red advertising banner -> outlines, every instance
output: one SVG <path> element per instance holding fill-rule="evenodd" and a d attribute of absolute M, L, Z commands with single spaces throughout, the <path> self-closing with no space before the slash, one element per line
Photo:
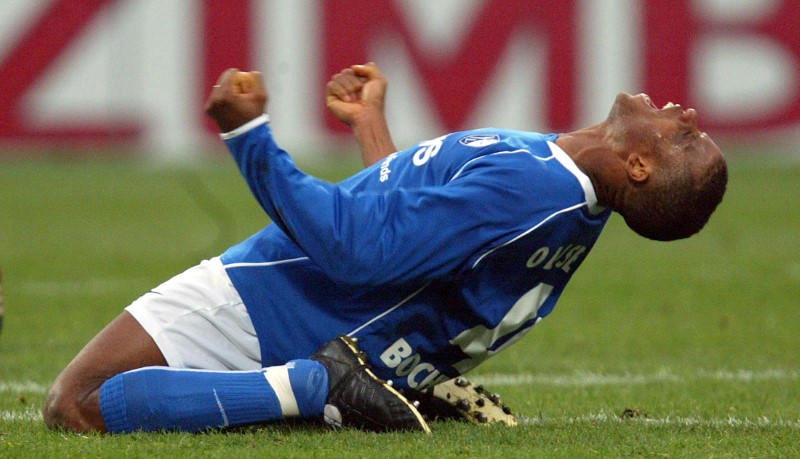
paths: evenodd
<path fill-rule="evenodd" d="M 567 0 L 486 0 L 470 6 L 469 19 L 450 40 L 454 45 L 444 54 L 421 36 L 403 0 L 367 0 L 282 2 L 278 5 L 260 0 L 187 0 L 190 27 L 179 32 L 194 78 L 188 79 L 189 108 L 178 111 L 192 136 L 207 137 L 215 131 L 202 114 L 202 100 L 222 69 L 229 67 L 255 68 L 261 65 L 277 65 L 269 60 L 277 47 L 301 47 L 314 50 L 308 66 L 320 88 L 330 75 L 351 64 L 374 59 L 375 43 L 388 37 L 405 57 L 432 118 L 448 131 L 463 128 L 474 115 L 480 98 L 498 77 L 499 65 L 516 33 L 525 32 L 544 44 L 544 62 L 531 62 L 543 73 L 542 92 L 536 94 L 544 125 L 535 129 L 561 131 L 581 124 L 585 93 L 611 76 L 586 73 L 587 61 L 601 61 L 622 51 L 615 49 L 589 52 L 592 21 L 584 3 Z M 775 131 L 800 130 L 800 2 L 789 0 L 763 2 L 731 1 L 735 14 L 700 6 L 706 3 L 689 0 L 642 0 L 602 3 L 633 11 L 631 28 L 619 27 L 618 35 L 634 29 L 634 35 L 617 37 L 630 43 L 637 55 L 625 57 L 634 63 L 631 72 L 638 87 L 618 90 L 647 92 L 658 102 L 675 101 L 703 112 L 703 128 L 718 135 L 745 138 Z M 98 121 L 63 120 L 40 117 L 29 101 L 37 96 L 38 85 L 80 45 L 89 31 L 101 26 L 114 34 L 114 23 L 107 18 L 111 10 L 136 16 L 138 4 L 123 0 L 54 0 L 34 2 L 29 17 L 0 27 L 18 27 L 17 33 L 5 33 L 4 53 L 0 54 L 0 143 L 135 143 L 144 140 L 154 122 L 145 110 Z M 264 42 L 265 28 L 276 27 L 276 14 L 301 7 L 310 20 L 307 30 L 293 30 L 277 43 Z M 317 137 L 336 136 L 346 129 L 324 114 L 320 104 L 316 104 L 320 114 L 304 128 Z M 182 69 L 164 67 L 163 74 L 181 78 Z M 532 94 L 519 93 L 519 100 L 530 98 Z M 617 24 L 606 24 L 614 33 Z M 130 56 L 120 55 L 113 58 L 123 60 Z M 143 60 L 136 66 L 152 65 Z"/>

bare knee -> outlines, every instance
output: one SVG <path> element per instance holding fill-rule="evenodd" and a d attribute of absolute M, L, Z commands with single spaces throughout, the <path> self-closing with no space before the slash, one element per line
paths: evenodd
<path fill-rule="evenodd" d="M 56 429 L 79 433 L 98 432 L 105 432 L 106 430 L 99 407 L 99 388 L 81 391 L 64 385 L 60 380 L 56 380 L 47 395 L 43 411 L 44 422 L 51 429 Z"/>
<path fill-rule="evenodd" d="M 75 432 L 106 432 L 107 428 L 101 414 L 99 396 L 101 385 L 110 377 L 133 369 L 156 365 L 166 365 L 166 361 L 154 341 L 131 314 L 125 311 L 116 318 L 91 340 L 67 366 L 56 379 L 47 397 L 43 412 L 44 420 L 48 427 Z"/>

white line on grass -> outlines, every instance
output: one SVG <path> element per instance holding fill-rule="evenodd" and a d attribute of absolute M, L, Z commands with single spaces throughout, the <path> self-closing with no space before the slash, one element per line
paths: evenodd
<path fill-rule="evenodd" d="M 150 285 L 153 286 L 152 282 L 142 278 L 99 278 L 95 279 L 87 279 L 70 281 L 66 280 L 25 280 L 15 284 L 14 288 L 18 290 L 26 295 L 44 297 L 98 296 L 101 295 L 107 295 L 134 286 Z"/>
<path fill-rule="evenodd" d="M 795 381 L 800 379 L 800 371 L 793 371 L 778 369 L 771 369 L 755 371 L 749 370 L 701 370 L 690 373 L 676 373 L 669 369 L 663 368 L 651 374 L 636 374 L 632 373 L 616 374 L 608 374 L 583 371 L 560 375 L 527 373 L 519 374 L 498 374 L 476 375 L 470 379 L 488 386 L 511 386 L 532 385 L 566 387 L 581 387 L 615 385 L 638 385 L 654 383 L 687 383 L 695 381 L 714 381 L 748 383 L 769 380 Z"/>
<path fill-rule="evenodd" d="M 521 419 L 523 424 L 546 425 L 580 424 L 621 423 L 635 422 L 649 425 L 680 426 L 720 427 L 729 428 L 786 428 L 794 430 L 800 430 L 800 420 L 783 419 L 779 418 L 775 419 L 764 416 L 751 419 L 734 417 L 720 418 L 705 418 L 674 416 L 670 416 L 663 418 L 652 418 L 644 416 L 633 417 L 629 418 L 607 413 L 602 411 L 598 413 L 573 417 L 545 417 L 525 418 Z"/>
<path fill-rule="evenodd" d="M 0 394 L 8 393 L 15 394 L 44 394 L 49 386 L 42 384 L 31 381 L 0 381 Z"/>
<path fill-rule="evenodd" d="M 32 406 L 22 411 L 0 411 L 0 421 L 13 422 L 42 422 L 43 418 L 40 410 Z"/>

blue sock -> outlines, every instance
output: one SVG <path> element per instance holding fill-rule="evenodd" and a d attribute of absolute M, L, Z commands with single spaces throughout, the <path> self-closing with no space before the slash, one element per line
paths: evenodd
<path fill-rule="evenodd" d="M 179 430 L 193 432 L 207 429 L 267 422 L 294 416 L 309 417 L 322 415 L 328 389 L 327 371 L 320 363 L 310 360 L 294 360 L 285 365 L 254 371 L 212 371 L 173 369 L 165 367 L 148 367 L 119 374 L 106 381 L 100 388 L 100 404 L 101 412 L 109 432 L 122 433 L 137 431 Z"/>

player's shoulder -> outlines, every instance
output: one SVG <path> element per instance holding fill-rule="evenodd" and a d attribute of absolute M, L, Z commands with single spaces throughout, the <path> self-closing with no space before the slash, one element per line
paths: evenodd
<path fill-rule="evenodd" d="M 525 151 L 536 156 L 550 156 L 549 142 L 554 142 L 557 138 L 557 134 L 545 134 L 536 132 L 497 128 L 483 128 L 478 129 L 456 132 L 449 136 L 448 141 L 457 148 L 473 149 L 484 153 Z"/>
<path fill-rule="evenodd" d="M 451 145 L 453 150 L 459 152 L 455 155 L 462 161 L 461 167 L 464 172 L 468 169 L 483 170 L 490 167 L 496 175 L 498 169 L 512 171 L 516 174 L 545 173 L 550 168 L 548 164 L 553 157 L 552 146 L 558 135 L 506 129 L 488 128 L 474 130 L 457 132 L 450 135 L 447 140 Z"/>

